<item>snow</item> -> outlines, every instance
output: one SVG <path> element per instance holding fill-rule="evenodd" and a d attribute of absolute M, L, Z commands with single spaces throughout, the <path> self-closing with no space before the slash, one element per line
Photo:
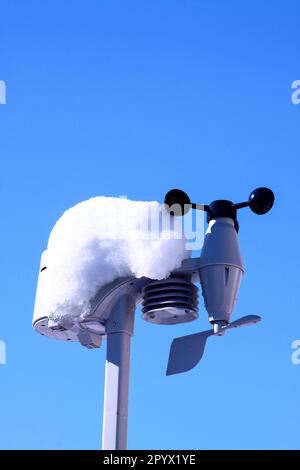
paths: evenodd
<path fill-rule="evenodd" d="M 73 321 L 83 320 L 91 311 L 90 301 L 96 294 L 99 288 L 107 283 L 124 276 L 147 277 L 153 279 L 163 279 L 169 276 L 170 272 L 181 265 L 182 260 L 189 257 L 179 218 L 170 217 L 164 206 L 156 202 L 132 201 L 124 198 L 102 197 L 95 197 L 80 203 L 65 212 L 55 225 L 49 237 L 47 252 L 47 287 L 44 300 L 49 317 L 56 321 L 66 318 Z"/>

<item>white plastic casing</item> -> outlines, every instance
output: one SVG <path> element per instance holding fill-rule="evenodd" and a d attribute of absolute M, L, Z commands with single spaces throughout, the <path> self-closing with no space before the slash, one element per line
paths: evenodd
<path fill-rule="evenodd" d="M 43 335 L 56 339 L 71 341 L 78 341 L 78 331 L 66 328 L 62 326 L 51 324 L 53 323 L 49 318 L 49 313 L 47 310 L 46 301 L 47 295 L 48 275 L 47 250 L 45 250 L 42 254 L 41 258 L 39 275 L 38 279 L 33 318 L 33 326 L 36 331 Z"/>
<path fill-rule="evenodd" d="M 230 323 L 230 317 L 235 305 L 240 285 L 241 280 L 244 270 L 236 231 L 234 225 L 234 221 L 230 218 L 225 217 L 210 221 L 206 235 L 200 259 L 200 266 L 199 273 L 205 305 L 209 315 L 209 320 L 213 323 L 217 321 L 222 321 L 226 323 Z"/>
<path fill-rule="evenodd" d="M 51 267 L 48 263 L 47 254 L 47 250 L 42 253 L 33 317 L 33 328 L 41 334 L 52 338 L 67 341 L 78 341 L 85 346 L 89 348 L 100 347 L 102 337 L 106 335 L 106 323 L 114 306 L 120 297 L 126 295 L 131 296 L 136 305 L 141 302 L 142 296 L 142 288 L 151 281 L 146 278 L 142 278 L 138 279 L 130 277 L 119 278 L 112 282 L 100 288 L 95 297 L 91 301 L 91 313 L 81 321 L 73 323 L 63 318 L 58 322 L 52 320 L 47 309 L 47 302 L 48 274 Z"/>

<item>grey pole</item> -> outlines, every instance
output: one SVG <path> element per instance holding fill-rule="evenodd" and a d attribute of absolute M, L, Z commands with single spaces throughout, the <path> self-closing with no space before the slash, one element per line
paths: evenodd
<path fill-rule="evenodd" d="M 135 299 L 130 295 L 125 294 L 119 299 L 114 307 L 106 325 L 107 337 L 107 347 L 105 377 L 104 406 L 102 440 L 102 450 L 123 450 L 127 448 L 128 397 L 129 385 L 130 351 L 131 336 L 133 335 L 135 304 Z"/>

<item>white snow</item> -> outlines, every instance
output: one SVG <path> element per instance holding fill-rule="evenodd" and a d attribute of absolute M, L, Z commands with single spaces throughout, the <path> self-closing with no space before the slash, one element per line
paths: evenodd
<path fill-rule="evenodd" d="M 90 313 L 90 301 L 95 295 L 100 287 L 121 276 L 148 277 L 152 279 L 162 279 L 168 277 L 171 271 L 180 266 L 182 260 L 188 257 L 180 223 L 174 227 L 174 222 L 181 218 L 171 218 L 164 207 L 157 202 L 143 202 L 111 197 L 96 197 L 80 203 L 65 212 L 55 225 L 49 238 L 47 253 L 47 285 L 45 302 L 47 311 L 51 319 L 58 321 L 64 317 L 74 321 L 82 319 Z M 173 226 L 169 227 L 172 220 Z"/>

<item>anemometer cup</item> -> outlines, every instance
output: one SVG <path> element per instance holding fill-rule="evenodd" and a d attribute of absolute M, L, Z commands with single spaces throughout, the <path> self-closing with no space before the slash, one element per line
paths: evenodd
<path fill-rule="evenodd" d="M 192 206 L 189 196 L 183 191 L 179 189 L 171 189 L 166 195 L 164 200 L 164 204 L 166 209 L 171 215 L 178 216 L 182 216 L 188 213 Z"/>
<path fill-rule="evenodd" d="M 275 198 L 274 193 L 268 188 L 263 187 L 255 189 L 250 195 L 249 198 L 249 207 L 255 214 L 259 215 L 263 215 L 270 211 L 274 204 Z"/>

